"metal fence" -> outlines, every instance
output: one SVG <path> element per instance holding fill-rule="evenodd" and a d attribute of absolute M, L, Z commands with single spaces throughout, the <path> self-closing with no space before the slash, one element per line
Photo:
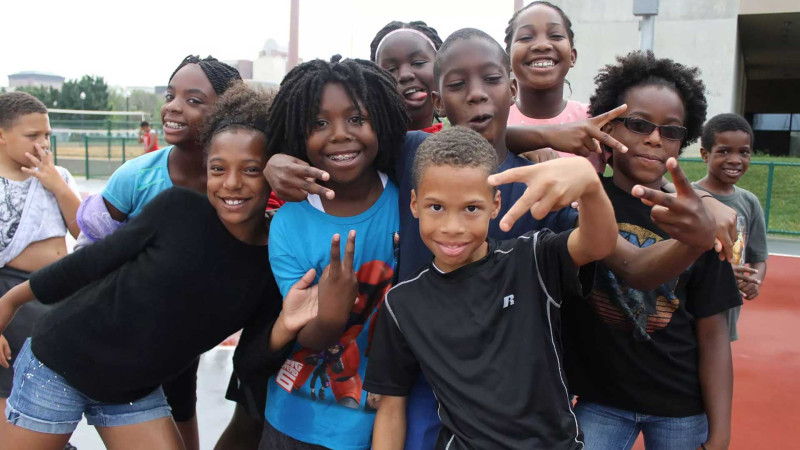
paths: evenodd
<path fill-rule="evenodd" d="M 66 167 L 73 175 L 81 175 L 87 178 L 100 178 L 109 176 L 126 161 L 142 154 L 142 146 L 136 138 L 107 136 L 95 136 L 83 135 L 76 139 L 70 139 L 65 142 L 55 135 L 51 135 L 51 146 L 56 164 Z"/>
<path fill-rule="evenodd" d="M 773 233 L 800 236 L 800 162 L 766 161 L 751 161 L 749 170 L 741 179 L 737 185 L 754 193 L 759 199 L 764 210 L 767 233 Z M 706 175 L 706 165 L 700 158 L 681 158 L 680 163 L 690 180 L 698 180 Z"/>

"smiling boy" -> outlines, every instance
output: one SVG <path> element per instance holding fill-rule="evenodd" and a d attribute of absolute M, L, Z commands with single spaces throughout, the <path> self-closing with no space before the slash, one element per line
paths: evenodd
<path fill-rule="evenodd" d="M 584 447 L 561 370 L 559 309 L 562 301 L 582 294 L 576 267 L 607 256 L 614 248 L 616 231 L 611 206 L 590 163 L 579 157 L 519 168 L 494 177 L 493 184 L 524 179 L 530 192 L 519 201 L 539 215 L 579 197 L 583 227 L 557 234 L 548 231 L 529 232 L 516 239 L 499 242 L 488 240 L 489 221 L 499 215 L 501 195 L 486 181 L 497 169 L 496 155 L 491 146 L 476 132 L 457 126 L 429 138 L 419 147 L 413 170 L 412 214 L 420 220 L 420 236 L 435 258 L 413 278 L 396 286 L 386 295 L 384 313 L 380 314 L 364 388 L 383 395 L 375 424 L 373 443 L 375 449 L 402 448 L 406 427 L 406 398 L 421 372 L 428 378 L 438 399 L 443 426 L 438 436 L 436 448 L 546 448 L 571 449 Z M 547 186 L 554 186 L 561 194 L 533 204 L 533 194 Z"/>

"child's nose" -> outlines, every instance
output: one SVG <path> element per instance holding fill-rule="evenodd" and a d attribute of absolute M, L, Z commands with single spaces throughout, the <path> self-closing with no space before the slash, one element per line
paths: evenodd
<path fill-rule="evenodd" d="M 416 77 L 411 69 L 410 65 L 404 65 L 399 66 L 398 73 L 398 80 L 401 82 L 405 82 L 413 80 Z"/>
<path fill-rule="evenodd" d="M 474 83 L 470 88 L 468 94 L 468 99 L 467 97 L 468 102 L 473 103 L 477 103 L 487 101 L 488 97 L 487 93 L 479 83 Z"/>
<path fill-rule="evenodd" d="M 241 177 L 238 171 L 230 171 L 225 178 L 223 185 L 226 189 L 231 190 L 238 189 L 241 185 Z"/>
<path fill-rule="evenodd" d="M 657 127 L 653 129 L 653 130 L 647 137 L 645 142 L 655 146 L 660 146 L 661 144 L 661 136 L 660 131 L 658 127 Z"/>

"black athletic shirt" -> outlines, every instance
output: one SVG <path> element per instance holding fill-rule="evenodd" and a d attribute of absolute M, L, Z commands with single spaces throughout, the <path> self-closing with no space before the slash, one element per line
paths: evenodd
<path fill-rule="evenodd" d="M 741 304 L 732 269 L 729 263 L 719 260 L 716 253 L 712 250 L 705 253 L 681 276 L 651 291 L 640 291 L 627 286 L 624 280 L 616 278 L 603 263 L 595 263 L 593 290 L 586 298 L 564 306 L 566 368 L 572 392 L 578 395 L 580 399 L 643 414 L 673 417 L 686 417 L 704 412 L 698 369 L 698 348 L 695 323 L 696 318 L 709 317 Z M 650 218 L 651 208 L 614 185 L 612 178 L 603 178 L 603 186 L 613 205 L 621 236 L 638 247 L 647 247 L 669 236 L 653 224 Z"/>
<path fill-rule="evenodd" d="M 567 249 L 569 231 L 557 234 L 544 230 L 536 234 L 528 233 L 514 240 L 490 242 L 488 255 L 481 260 L 448 273 L 440 273 L 433 263 L 420 270 L 418 274 L 390 290 L 380 311 L 364 385 L 366 391 L 387 395 L 407 396 L 421 369 L 429 381 L 438 400 L 443 427 L 439 434 L 436 448 L 463 449 L 533 449 L 577 449 L 583 446 L 561 368 L 560 307 L 562 300 L 581 295 L 577 272 Z"/>
<path fill-rule="evenodd" d="M 37 358 L 91 399 L 113 403 L 130 402 L 150 393 L 166 380 L 176 375 L 202 353 L 212 348 L 234 332 L 245 327 L 237 354 L 245 353 L 247 347 L 268 348 L 270 325 L 279 313 L 282 299 L 269 267 L 267 246 L 248 245 L 233 237 L 223 225 L 206 196 L 183 188 L 176 187 L 167 190 L 151 201 L 136 218 L 108 237 L 34 273 L 30 279 L 32 290 L 41 303 L 58 305 L 40 320 L 33 333 L 32 349 Z"/>

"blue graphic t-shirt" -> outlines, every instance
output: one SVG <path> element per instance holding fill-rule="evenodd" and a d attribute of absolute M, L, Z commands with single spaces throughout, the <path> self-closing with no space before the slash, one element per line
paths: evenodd
<path fill-rule="evenodd" d="M 148 153 L 126 162 L 112 174 L 102 193 L 103 198 L 131 219 L 139 214 L 144 206 L 152 199 L 165 190 L 171 188 L 173 184 L 169 176 L 168 159 L 172 146 L 168 146 L 162 149 Z"/>
<path fill-rule="evenodd" d="M 354 266 L 359 284 L 358 296 L 352 309 L 347 327 L 338 343 L 323 352 L 316 352 L 297 345 L 278 373 L 269 380 L 265 418 L 275 429 L 295 439 L 335 449 L 364 449 L 370 446 L 375 411 L 369 404 L 368 394 L 362 391 L 362 381 L 365 373 L 374 313 L 382 303 L 385 292 L 389 289 L 395 268 L 395 236 L 399 228 L 398 193 L 396 186 L 388 181 L 380 197 L 367 211 L 352 217 L 335 217 L 320 211 L 306 201 L 286 204 L 277 212 L 270 226 L 269 241 L 270 261 L 275 278 L 283 296 L 311 268 L 315 268 L 318 278 L 329 263 L 331 239 L 334 234 L 341 234 L 342 256 L 349 230 L 356 230 Z"/>

